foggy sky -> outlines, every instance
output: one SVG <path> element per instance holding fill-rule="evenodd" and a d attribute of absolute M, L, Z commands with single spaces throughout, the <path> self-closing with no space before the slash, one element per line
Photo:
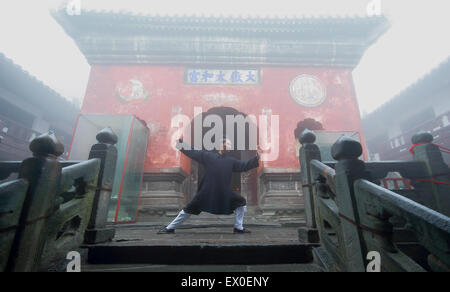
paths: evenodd
<path fill-rule="evenodd" d="M 353 72 L 356 90 L 361 112 L 370 112 L 394 96 L 431 70 L 450 55 L 450 41 L 448 37 L 450 25 L 450 0 L 381 0 L 382 12 L 390 19 L 392 26 L 373 46 L 368 49 L 360 63 Z M 63 1 L 53 0 L 1 0 L 0 5 L 0 51 L 33 75 L 68 99 L 81 100 L 84 96 L 89 74 L 90 67 L 73 41 L 51 17 L 48 10 L 57 7 Z M 82 9 L 120 10 L 151 14 L 226 15 L 282 17 L 321 16 L 366 16 L 366 5 L 372 0 L 278 0 L 274 1 L 236 0 L 168 0 L 160 1 L 138 0 L 81 0 Z"/>

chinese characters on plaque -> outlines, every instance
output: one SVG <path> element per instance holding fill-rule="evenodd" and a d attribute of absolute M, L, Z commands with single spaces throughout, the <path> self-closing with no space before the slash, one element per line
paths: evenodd
<path fill-rule="evenodd" d="M 232 69 L 187 69 L 185 73 L 185 81 L 187 84 L 202 85 L 260 85 L 260 74 L 259 70 L 251 69 L 242 70 Z"/>

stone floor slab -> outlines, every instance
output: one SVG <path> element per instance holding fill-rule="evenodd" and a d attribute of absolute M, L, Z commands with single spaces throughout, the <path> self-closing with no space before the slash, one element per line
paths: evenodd
<path fill-rule="evenodd" d="M 147 265 L 143 264 L 141 265 L 83 265 L 81 269 L 82 272 L 323 272 L 316 264 L 295 264 L 273 265 L 206 265 L 202 266 L 194 265 Z"/>
<path fill-rule="evenodd" d="M 149 226 L 145 228 L 139 226 L 134 229 L 130 227 L 116 229 L 116 235 L 112 242 L 106 244 L 109 245 L 132 245 L 137 243 L 141 244 L 156 245 L 177 245 L 181 244 L 185 245 L 194 244 L 286 244 L 298 244 L 298 227 L 255 226 L 251 228 L 252 233 L 248 234 L 234 234 L 231 226 L 222 226 L 218 227 L 190 228 L 177 229 L 175 234 L 157 234 L 159 228 L 154 226 Z"/>

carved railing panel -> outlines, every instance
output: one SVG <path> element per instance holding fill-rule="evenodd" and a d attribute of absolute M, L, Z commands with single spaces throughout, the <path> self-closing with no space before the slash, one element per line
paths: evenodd
<path fill-rule="evenodd" d="M 357 207 L 361 220 L 360 224 L 368 228 L 363 231 L 365 238 L 365 243 L 368 250 L 373 250 L 382 253 L 381 259 L 385 262 L 381 267 L 386 267 L 390 271 L 424 271 L 424 269 L 403 253 L 393 244 L 392 236 L 393 232 L 393 225 L 389 220 L 395 216 L 405 220 L 407 229 L 413 232 L 415 236 L 419 241 L 430 253 L 429 263 L 431 268 L 436 265 L 432 261 L 438 259 L 446 266 L 450 268 L 450 218 L 444 215 L 395 193 L 385 189 L 366 180 L 359 180 L 355 182 L 355 192 L 358 194 L 357 199 Z"/>
<path fill-rule="evenodd" d="M 8 259 L 14 240 L 25 198 L 28 185 L 27 181 L 23 180 L 16 180 L 0 185 L 0 256 L 0 271 L 3 271 L 6 267 Z"/>
<path fill-rule="evenodd" d="M 54 214 L 47 219 L 45 233 L 46 239 L 44 249 L 41 258 L 40 269 L 53 269 L 58 270 L 58 266 L 53 266 L 64 260 L 68 251 L 78 249 L 84 240 L 84 233 L 87 227 L 91 215 L 100 165 L 100 159 L 92 159 L 81 163 L 63 168 L 61 178 L 61 182 L 58 191 L 59 194 L 66 194 L 65 198 L 72 198 L 67 201 L 60 204 L 61 200 L 57 200 Z"/>
<path fill-rule="evenodd" d="M 59 162 L 58 158 L 64 151 L 64 147 L 57 137 L 51 132 L 42 135 L 33 140 L 30 145 L 33 156 L 20 163 L 14 162 L 1 162 L 0 167 L 0 173 L 2 177 L 6 177 L 15 172 L 19 173 L 19 179 L 8 183 L 0 184 L 0 224 L 1 242 L 0 265 L 1 271 L 21 271 L 60 270 L 59 264 L 64 263 L 68 251 L 77 250 L 83 242 L 90 243 L 95 243 L 107 241 L 113 238 L 115 229 L 106 227 L 106 211 L 108 207 L 117 157 L 117 150 L 114 145 L 117 141 L 117 137 L 109 127 L 98 133 L 97 138 L 99 143 L 92 146 L 89 161 L 71 161 Z"/>
<path fill-rule="evenodd" d="M 449 182 L 448 170 L 436 145 L 432 144 L 432 137 L 426 133 L 419 133 L 413 137 L 415 161 L 402 162 L 398 161 L 365 163 L 359 159 L 363 149 L 358 141 L 342 136 L 332 147 L 332 157 L 338 162 L 320 162 L 320 152 L 316 153 L 314 133 L 305 129 L 306 139 L 301 137 L 300 162 L 302 169 L 302 185 L 311 193 L 311 216 L 315 221 L 314 229 L 308 225 L 306 235 L 313 229 L 319 234 L 321 246 L 315 249 L 315 256 L 319 263 L 326 264 L 326 270 L 335 271 L 365 271 L 369 262 L 366 255 L 373 250 L 381 254 L 381 271 L 450 271 L 450 219 L 445 213 L 450 202 L 448 188 L 444 189 L 445 182 Z M 411 180 L 412 187 L 395 193 L 379 185 L 389 172 L 397 172 L 404 178 Z M 420 250 L 420 254 L 411 254 L 411 247 Z M 427 260 L 422 261 L 423 254 Z"/>

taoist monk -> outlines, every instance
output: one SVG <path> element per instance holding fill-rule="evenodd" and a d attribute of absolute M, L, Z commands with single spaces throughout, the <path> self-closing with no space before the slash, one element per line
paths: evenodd
<path fill-rule="evenodd" d="M 249 230 L 243 227 L 244 214 L 246 210 L 246 199 L 240 195 L 232 191 L 230 184 L 231 184 L 232 172 L 245 172 L 250 170 L 259 166 L 259 162 L 260 156 L 258 147 L 257 155 L 248 161 L 241 161 L 226 154 L 231 151 L 232 147 L 231 141 L 225 137 L 221 140 L 222 146 L 217 152 L 210 152 L 199 150 L 194 150 L 191 145 L 184 143 L 182 138 L 179 139 L 176 147 L 184 154 L 194 160 L 204 165 L 205 169 L 205 175 L 199 186 L 198 191 L 192 200 L 182 209 L 174 220 L 170 224 L 159 231 L 158 234 L 167 234 L 174 233 L 176 229 L 192 215 L 199 215 L 202 211 L 213 214 L 220 215 L 229 215 L 235 212 L 235 223 L 233 233 L 250 233 Z"/>

